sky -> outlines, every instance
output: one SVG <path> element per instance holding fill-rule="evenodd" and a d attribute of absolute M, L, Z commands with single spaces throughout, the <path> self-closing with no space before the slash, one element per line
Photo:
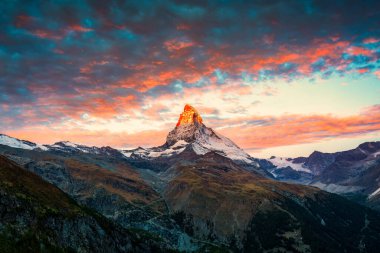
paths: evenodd
<path fill-rule="evenodd" d="M 163 144 L 168 132 L 174 128 L 185 104 L 189 103 L 197 109 L 203 118 L 204 124 L 229 138 L 252 155 L 257 157 L 282 156 L 293 157 L 310 154 L 314 150 L 333 152 L 352 148 L 365 141 L 380 141 L 380 1 L 314 1 L 310 0 L 268 1 L 93 1 L 44 1 L 1 0 L 0 6 L 0 133 L 44 144 L 65 140 L 87 145 L 108 146 L 119 148 L 149 147 Z"/>

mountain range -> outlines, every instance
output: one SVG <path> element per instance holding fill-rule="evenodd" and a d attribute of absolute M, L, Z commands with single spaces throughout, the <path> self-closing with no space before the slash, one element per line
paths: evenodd
<path fill-rule="evenodd" d="M 312 153 L 309 157 L 287 158 L 282 158 L 272 157 L 269 160 L 275 165 L 269 170 L 277 180 L 299 183 L 302 184 L 312 185 L 324 190 L 342 195 L 375 209 L 380 210 L 379 194 L 380 192 L 380 142 L 366 142 L 351 150 L 333 153 L 324 153 L 316 151 Z"/>
<path fill-rule="evenodd" d="M 259 159 L 252 157 L 230 140 L 205 125 L 201 116 L 193 106 L 186 105 L 174 129 L 170 131 L 164 144 L 158 147 L 121 150 L 108 147 L 93 147 L 67 142 L 58 142 L 52 145 L 41 145 L 0 134 L 1 187 L 2 201 L 0 212 L 5 219 L 0 220 L 0 242 L 5 242 L 1 252 L 17 251 L 16 245 L 32 245 L 31 251 L 98 252 L 180 251 L 189 252 L 377 252 L 380 243 L 379 182 L 380 142 L 364 143 L 356 149 L 332 154 L 315 152 L 308 157 Z M 10 203 L 17 203 L 20 211 L 10 208 Z M 78 242 L 75 237 L 85 238 Z"/>

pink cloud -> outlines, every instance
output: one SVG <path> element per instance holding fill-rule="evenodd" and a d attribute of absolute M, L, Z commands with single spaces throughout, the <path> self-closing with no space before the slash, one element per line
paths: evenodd
<path fill-rule="evenodd" d="M 326 139 L 340 137 L 355 137 L 372 132 L 380 132 L 380 104 L 366 109 L 361 114 L 344 117 L 337 117 L 330 115 L 313 115 L 309 116 L 303 115 L 286 115 L 278 117 L 255 117 L 243 119 L 237 119 L 230 123 L 231 125 L 247 121 L 262 121 L 265 123 L 254 125 L 248 125 L 221 129 L 221 133 L 229 137 L 242 147 L 248 149 L 262 149 L 266 148 L 292 145 L 297 144 L 310 143 Z"/>
<path fill-rule="evenodd" d="M 376 43 L 380 41 L 380 39 L 375 38 L 371 37 L 372 38 L 368 38 L 364 40 L 363 41 L 364 44 L 371 44 Z"/>

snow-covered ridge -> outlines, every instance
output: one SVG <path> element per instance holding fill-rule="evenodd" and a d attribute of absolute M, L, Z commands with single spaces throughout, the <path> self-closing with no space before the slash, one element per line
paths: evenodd
<path fill-rule="evenodd" d="M 372 198 L 380 193 L 380 188 L 377 189 L 377 190 L 372 193 L 368 196 L 368 199 Z"/>
<path fill-rule="evenodd" d="M 58 142 L 53 144 L 53 145 L 48 146 L 49 148 L 53 150 L 68 151 L 80 151 L 86 153 L 98 153 L 96 152 L 98 148 L 96 147 L 91 147 L 74 143 L 67 141 L 61 141 L 63 142 Z"/>
<path fill-rule="evenodd" d="M 10 147 L 23 149 L 30 150 L 39 149 L 44 150 L 48 150 L 47 146 L 46 145 L 42 145 L 27 141 L 23 140 L 20 140 L 16 138 L 11 137 L 6 135 L 0 134 L 0 143 L 1 145 L 5 145 Z"/>
<path fill-rule="evenodd" d="M 150 148 L 142 148 L 140 147 L 136 149 L 130 150 L 122 150 L 121 152 L 124 156 L 128 157 L 135 156 L 142 158 L 151 158 L 164 157 L 168 157 L 183 152 L 188 144 L 185 140 L 181 140 L 167 148 L 160 147 Z"/>
<path fill-rule="evenodd" d="M 54 151 L 69 152 L 79 152 L 97 154 L 108 152 L 113 148 L 101 147 L 102 148 L 96 147 L 91 147 L 79 144 L 74 143 L 67 141 L 57 142 L 52 145 L 42 145 L 27 141 L 23 140 L 20 140 L 16 138 L 1 134 L 0 135 L 0 144 L 8 146 L 14 148 L 18 148 L 28 150 Z"/>
<path fill-rule="evenodd" d="M 289 167 L 296 171 L 301 171 L 311 173 L 311 171 L 303 166 L 303 163 L 293 163 L 293 159 L 289 158 L 279 157 L 271 157 L 269 160 L 272 164 L 278 168 L 284 168 Z"/>

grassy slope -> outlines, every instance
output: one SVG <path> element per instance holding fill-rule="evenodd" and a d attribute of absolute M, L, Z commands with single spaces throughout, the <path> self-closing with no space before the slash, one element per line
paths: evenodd
<path fill-rule="evenodd" d="M 81 249 L 85 252 L 113 252 L 128 249 L 133 249 L 137 251 L 160 251 L 159 242 L 155 241 L 154 237 L 145 232 L 141 233 L 137 231 L 129 232 L 111 223 L 103 217 L 78 205 L 62 191 L 30 172 L 24 170 L 16 164 L 0 155 L 0 214 L 2 218 L 0 222 L 0 252 L 38 252 L 42 251 L 49 252 L 69 252 Z"/>

